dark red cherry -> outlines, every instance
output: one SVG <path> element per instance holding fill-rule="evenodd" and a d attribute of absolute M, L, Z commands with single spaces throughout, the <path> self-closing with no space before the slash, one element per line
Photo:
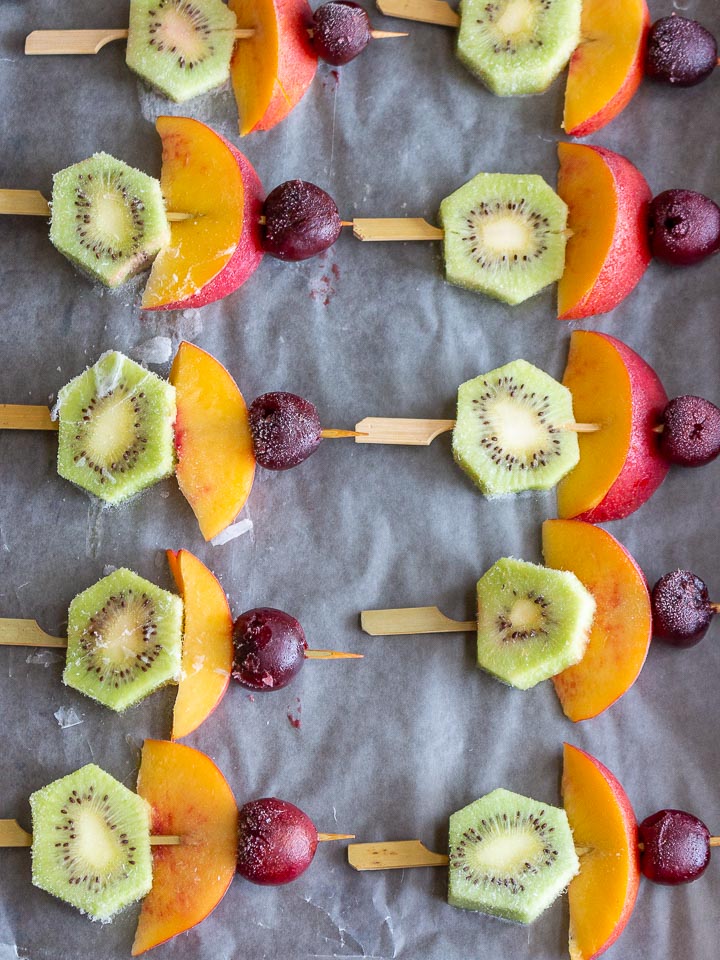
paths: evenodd
<path fill-rule="evenodd" d="M 236 872 L 253 883 L 264 885 L 278 885 L 293 881 L 305 871 L 312 861 L 317 847 L 318 835 L 315 826 L 307 815 L 291 803 L 274 798 L 263 798 L 244 804 L 239 813 L 239 839 Z"/>
<path fill-rule="evenodd" d="M 674 885 L 690 882 L 700 877 L 710 861 L 710 833 L 705 824 L 693 815 L 679 810 L 666 809 L 657 812 L 644 820 L 639 827 L 639 837 L 642 848 L 640 862 L 642 872 L 649 879 L 657 883 Z"/>
<path fill-rule="evenodd" d="M 717 43 L 713 35 L 697 21 L 672 14 L 655 22 L 649 31 L 646 58 L 646 74 L 652 78 L 682 87 L 693 86 L 705 80 L 713 71 L 717 63 L 718 53 Z"/>
<path fill-rule="evenodd" d="M 301 669 L 304 663 L 307 644 L 304 632 L 300 624 L 295 618 L 280 610 L 272 608 L 254 608 L 240 615 L 234 622 L 233 631 L 234 654 L 232 676 L 243 685 L 257 691 L 266 691 L 285 687 Z"/>
<path fill-rule="evenodd" d="M 319 57 L 331 64 L 337 66 L 347 64 L 366 48 L 372 37 L 369 17 L 363 8 L 350 0 L 331 0 L 316 8 L 313 17 L 313 44 Z"/>
<path fill-rule="evenodd" d="M 316 450 L 321 441 L 321 427 L 317 410 L 312 403 L 296 395 L 285 392 L 266 393 L 254 400 L 249 409 L 249 419 L 256 461 L 265 468 L 272 470 L 285 470 L 300 464 Z"/>
<path fill-rule="evenodd" d="M 662 455 L 671 462 L 682 466 L 695 467 L 709 463 L 720 454 L 720 409 L 709 401 L 699 397 L 684 395 L 670 401 L 663 412 L 662 417 L 663 432 L 660 437 L 660 447 Z"/>
<path fill-rule="evenodd" d="M 649 236 L 652 255 L 673 265 L 685 266 L 699 262 L 720 249 L 720 207 L 711 199 L 694 191 L 682 189 L 671 189 L 660 194 L 652 200 L 649 209 Z"/>
<path fill-rule="evenodd" d="M 676 646 L 694 646 L 705 636 L 715 612 L 714 605 L 710 602 L 707 585 L 698 577 L 689 571 L 677 570 L 662 577 L 654 586 L 651 597 L 653 636 Z"/>
<path fill-rule="evenodd" d="M 263 247 L 266 252 L 279 259 L 286 261 L 299 261 L 315 256 L 331 246 L 337 239 L 342 229 L 341 220 L 337 206 L 330 196 L 318 186 L 302 180 L 292 180 L 283 183 L 271 191 L 265 202 L 263 212 L 265 219 L 263 231 Z"/>

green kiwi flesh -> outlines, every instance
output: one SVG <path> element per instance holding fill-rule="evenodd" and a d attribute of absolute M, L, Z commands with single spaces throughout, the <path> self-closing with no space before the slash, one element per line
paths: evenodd
<path fill-rule="evenodd" d="M 64 683 L 120 713 L 164 685 L 178 679 L 181 667 L 183 604 L 179 597 L 160 588 L 127 569 L 120 568 L 76 596 L 69 607 L 67 660 L 63 676 Z"/>
<path fill-rule="evenodd" d="M 118 504 L 173 473 L 175 463 L 174 424 L 176 414 L 175 391 L 173 386 L 117 351 L 104 353 L 97 362 L 59 391 L 57 408 L 59 423 L 58 470 L 61 476 L 110 504 Z"/>
<path fill-rule="evenodd" d="M 517 360 L 464 383 L 459 387 L 456 422 L 452 442 L 453 456 L 460 467 L 467 473 L 486 496 L 497 496 L 525 491 L 550 489 L 578 464 L 579 448 L 576 432 L 563 428 L 574 422 L 571 392 L 543 371 L 523 360 Z"/>
<path fill-rule="evenodd" d="M 457 54 L 462 63 L 485 84 L 490 91 L 501 96 L 542 93 L 563 70 L 580 41 L 581 0 L 461 0 L 461 20 L 457 45 Z"/>
<path fill-rule="evenodd" d="M 503 558 L 495 563 L 477 583 L 478 620 L 477 635 L 477 665 L 506 683 L 520 689 L 527 689 L 579 662 L 585 654 L 596 607 L 594 598 L 574 574 L 510 558 Z"/>
<path fill-rule="evenodd" d="M 32 816 L 32 881 L 36 886 L 74 906 L 95 920 L 108 921 L 118 912 L 148 893 L 152 885 L 152 865 L 150 845 L 150 807 L 145 801 L 94 764 L 90 764 L 30 795 Z"/>
<path fill-rule="evenodd" d="M 170 231 L 159 181 L 104 153 L 99 153 L 86 160 L 64 169 L 54 175 L 52 192 L 50 238 L 55 247 L 81 270 L 107 287 L 115 288 L 150 264 L 161 248 L 169 243 Z"/>
<path fill-rule="evenodd" d="M 566 811 L 503 789 L 497 789 L 452 815 L 449 822 L 449 902 L 452 906 L 481 912 L 525 924 L 533 922 L 563 891 L 580 870 Z"/>
<path fill-rule="evenodd" d="M 231 58 L 235 42 L 234 30 L 237 24 L 235 15 L 222 0 L 131 0 L 129 32 L 126 54 L 126 64 L 146 82 L 174 101 L 183 102 L 222 84 L 229 78 Z"/>
<path fill-rule="evenodd" d="M 540 176 L 480 173 L 441 202 L 439 217 L 444 232 L 443 247 L 447 280 L 455 285 L 480 292 L 513 305 L 525 301 L 562 276 L 565 261 L 567 206 Z"/>

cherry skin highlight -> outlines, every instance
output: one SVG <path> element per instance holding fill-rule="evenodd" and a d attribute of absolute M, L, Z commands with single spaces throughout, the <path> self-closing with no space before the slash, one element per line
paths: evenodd
<path fill-rule="evenodd" d="M 651 252 L 655 257 L 673 265 L 684 266 L 698 263 L 720 249 L 720 207 L 711 199 L 697 192 L 683 189 L 671 189 L 660 194 L 651 201 L 649 209 L 649 235 Z"/>
<path fill-rule="evenodd" d="M 651 596 L 651 603 L 653 636 L 672 645 L 683 647 L 693 646 L 702 640 L 707 632 L 714 614 L 706 584 L 691 571 L 677 570 L 663 576 L 654 586 Z"/>
<path fill-rule="evenodd" d="M 643 846 L 640 859 L 641 870 L 648 879 L 661 884 L 674 885 L 691 882 L 702 875 L 710 860 L 710 833 L 706 825 L 695 816 L 679 810 L 666 809 L 657 812 L 644 820 L 639 827 L 639 840 Z"/>
<path fill-rule="evenodd" d="M 301 463 L 314 453 L 321 441 L 321 425 L 316 407 L 309 401 L 289 392 L 273 392 L 262 395 L 253 401 L 248 412 L 256 461 L 264 468 L 277 471 L 289 469 Z"/>
<path fill-rule="evenodd" d="M 233 627 L 233 637 L 234 653 L 232 675 L 242 685 L 257 691 L 266 691 L 284 688 L 303 667 L 307 645 L 304 632 L 300 624 L 295 618 L 280 610 L 272 608 L 254 608 L 240 615 L 235 621 Z"/>
<path fill-rule="evenodd" d="M 660 449 L 663 456 L 672 463 L 689 467 L 702 466 L 714 460 L 720 453 L 720 409 L 709 401 L 699 397 L 686 395 L 672 399 L 666 407 L 662 415 L 663 432 L 660 437 Z"/>
<path fill-rule="evenodd" d="M 342 228 L 341 220 L 337 206 L 327 193 L 314 184 L 297 179 L 282 183 L 269 194 L 264 205 L 263 249 L 272 256 L 285 261 L 298 261 L 310 258 L 326 250 L 337 240 Z"/>
<path fill-rule="evenodd" d="M 237 862 L 237 873 L 253 883 L 264 885 L 279 885 L 293 881 L 303 873 L 313 860 L 318 842 L 318 835 L 314 824 L 304 812 L 289 802 L 273 798 L 263 798 L 244 804 L 239 813 L 239 838 Z"/>
<path fill-rule="evenodd" d="M 697 21 L 675 15 L 657 20 L 651 28 L 648 37 L 645 66 L 648 77 L 677 86 L 686 87 L 695 85 L 706 79 L 716 67 L 718 55 L 717 43 L 713 35 Z"/>
<path fill-rule="evenodd" d="M 350 0 L 331 0 L 316 9 L 313 18 L 313 45 L 319 57 L 335 66 L 345 65 L 360 54 L 365 49 L 372 38 L 370 21 L 366 11 L 360 6 Z"/>

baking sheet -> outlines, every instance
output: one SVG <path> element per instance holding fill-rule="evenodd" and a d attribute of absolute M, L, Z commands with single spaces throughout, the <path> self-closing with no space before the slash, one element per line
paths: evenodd
<path fill-rule="evenodd" d="M 445 848 L 448 814 L 499 785 L 557 804 L 563 739 L 587 749 L 617 773 L 641 818 L 664 805 L 690 809 L 719 831 L 717 633 L 689 652 L 653 647 L 641 677 L 621 702 L 595 720 L 577 726 L 564 719 L 549 682 L 525 693 L 506 688 L 475 669 L 471 636 L 371 639 L 358 630 L 360 608 L 436 604 L 456 619 L 473 617 L 473 584 L 502 554 L 540 561 L 540 521 L 555 514 L 554 494 L 487 502 L 452 463 L 447 435 L 426 450 L 327 443 L 301 468 L 277 476 L 260 470 L 247 510 L 253 530 L 222 546 L 205 545 L 173 480 L 120 510 L 102 511 L 55 474 L 53 435 L 0 433 L 0 616 L 37 618 L 48 632 L 62 632 L 71 597 L 120 564 L 171 588 L 163 549 L 187 547 L 221 578 L 235 614 L 256 605 L 279 606 L 301 619 L 311 645 L 363 651 L 363 662 L 309 663 L 290 688 L 254 699 L 235 685 L 212 717 L 187 742 L 214 757 L 240 800 L 273 794 L 300 804 L 323 831 L 355 832 L 359 840 L 420 838 L 435 850 Z M 138 282 L 112 296 L 93 289 L 52 249 L 40 220 L 1 218 L 0 402 L 47 403 L 65 382 L 111 347 L 141 358 L 188 338 L 220 358 L 248 398 L 285 388 L 314 400 L 326 426 L 349 427 L 366 415 L 452 417 L 457 384 L 519 355 L 560 377 L 572 326 L 555 321 L 552 290 L 514 309 L 444 284 L 438 244 L 361 245 L 346 234 L 324 257 L 292 266 L 268 258 L 240 292 L 201 311 L 141 316 Z M 282 125 L 241 142 L 268 190 L 287 177 L 308 178 L 331 191 L 345 216 L 435 215 L 441 199 L 479 171 L 540 172 L 554 185 L 563 79 L 542 97 L 502 100 L 489 95 L 455 60 L 451 30 L 410 23 L 410 39 L 381 42 L 340 72 L 323 64 L 306 98 Z M 360 874 L 346 866 L 344 844 L 323 844 L 309 872 L 290 886 L 266 890 L 238 880 L 209 920 L 154 952 L 157 959 L 361 957 L 442 960 L 507 957 L 552 960 L 566 956 L 567 906 L 561 899 L 532 927 L 523 928 L 448 907 L 444 869 Z M 0 184 L 49 191 L 52 172 L 102 149 L 157 175 L 161 150 L 151 120 L 169 110 L 206 120 L 237 143 L 233 101 L 228 89 L 176 108 L 147 92 L 125 68 L 123 44 L 108 45 L 96 58 L 23 58 L 22 38 L 34 28 L 125 26 L 123 0 L 4 0 L 0 13 Z M 28 793 L 92 759 L 133 787 L 142 738 L 167 736 L 174 693 L 164 690 L 120 718 L 61 685 L 58 653 L 5 648 L 0 653 L 0 700 L 4 730 L 0 814 L 29 822 Z M 618 336 L 654 365 L 671 396 L 688 391 L 718 400 L 718 281 L 715 261 L 683 272 L 653 264 L 637 290 L 611 315 L 581 325 Z M 694 90 L 676 91 L 644 84 L 627 111 L 591 140 L 626 154 L 643 170 L 655 192 L 681 185 L 718 197 L 716 76 Z M 610 529 L 636 557 L 651 581 L 676 566 L 690 567 L 719 592 L 717 518 L 718 464 L 694 471 L 673 470 L 649 504 Z M 31 886 L 27 851 L 3 851 L 0 873 L 0 960 L 129 957 L 137 907 L 103 927 Z M 635 914 L 610 957 L 715 960 L 720 912 L 720 865 L 712 864 L 703 880 L 678 890 L 642 884 Z M 720 12 L 713 0 L 688 0 L 681 9 L 720 34 Z M 652 18 L 671 12 L 670 0 L 652 0 Z M 378 28 L 402 29 L 401 23 L 375 15 Z"/>

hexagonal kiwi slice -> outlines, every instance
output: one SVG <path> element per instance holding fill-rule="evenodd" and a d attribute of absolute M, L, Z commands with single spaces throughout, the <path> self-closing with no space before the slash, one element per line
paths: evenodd
<path fill-rule="evenodd" d="M 571 392 L 540 369 L 523 360 L 517 360 L 464 383 L 459 387 L 456 423 L 452 441 L 453 457 L 486 496 L 494 496 L 530 490 L 550 489 L 575 467 L 579 459 L 579 447 L 576 433 L 564 427 L 574 423 Z"/>
<path fill-rule="evenodd" d="M 580 41 L 581 0 L 462 0 L 457 49 L 459 60 L 494 93 L 503 96 L 542 93 L 563 69 Z"/>
<path fill-rule="evenodd" d="M 67 661 L 63 677 L 64 683 L 120 713 L 162 686 L 178 678 L 181 665 L 183 606 L 179 597 L 160 588 L 127 569 L 120 568 L 74 598 L 69 608 Z"/>
<path fill-rule="evenodd" d="M 504 682 L 520 689 L 527 689 L 579 662 L 586 651 L 596 606 L 594 598 L 574 574 L 504 557 L 495 563 L 478 582 L 477 665 Z"/>
<path fill-rule="evenodd" d="M 148 265 L 171 237 L 159 181 L 104 153 L 99 153 L 88 159 L 55 173 L 53 182 L 50 238 L 55 247 L 84 272 L 108 287 L 116 287 Z"/>
<path fill-rule="evenodd" d="M 237 24 L 235 15 L 222 0 L 131 0 L 129 32 L 126 54 L 127 65 L 145 81 L 176 102 L 183 102 L 224 83 L 230 76 L 230 62 L 235 42 L 234 30 Z"/>
<path fill-rule="evenodd" d="M 175 463 L 174 426 L 176 412 L 174 387 L 119 352 L 113 351 L 102 355 L 96 363 L 60 390 L 57 407 L 59 420 L 58 471 L 60 475 L 110 504 L 120 503 L 173 472 Z"/>
<path fill-rule="evenodd" d="M 152 885 L 152 866 L 150 846 L 150 807 L 145 801 L 94 764 L 90 764 L 30 795 L 33 834 L 32 849 L 32 880 L 35 885 L 86 913 L 94 920 L 108 921 L 119 911 L 148 893 Z"/>
<path fill-rule="evenodd" d="M 449 827 L 449 902 L 452 906 L 478 911 L 522 923 L 531 923 L 559 896 L 580 869 L 565 811 L 503 789 L 497 789 L 452 815 Z"/>
<path fill-rule="evenodd" d="M 443 200 L 440 207 L 440 219 L 444 234 L 443 246 L 447 281 L 456 285 L 481 292 L 510 304 L 519 304 L 562 276 L 565 261 L 567 206 L 540 176 L 481 173 Z"/>

